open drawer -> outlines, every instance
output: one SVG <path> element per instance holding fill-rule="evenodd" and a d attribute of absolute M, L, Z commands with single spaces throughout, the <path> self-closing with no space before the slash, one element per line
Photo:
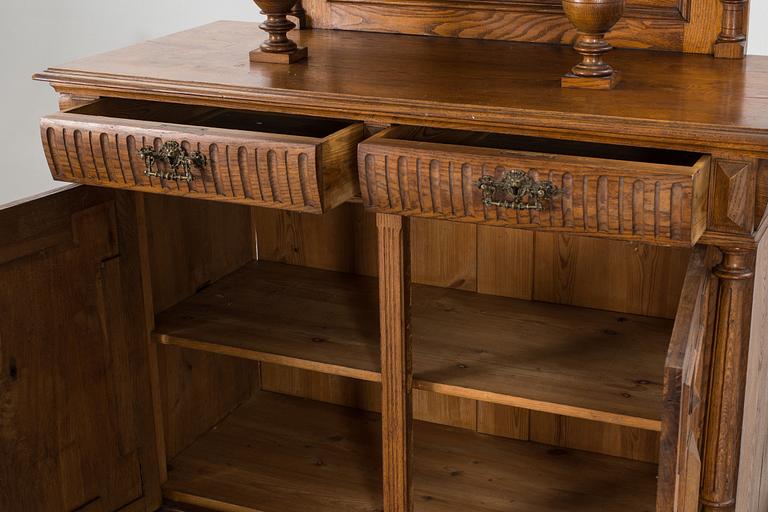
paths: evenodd
<path fill-rule="evenodd" d="M 44 117 L 41 121 L 42 140 L 53 177 L 57 180 L 242 203 L 315 213 L 323 212 L 353 197 L 358 192 L 355 163 L 356 145 L 363 136 L 363 124 L 347 121 L 133 100 L 103 99 L 73 110 Z"/>
<path fill-rule="evenodd" d="M 360 144 L 358 154 L 362 195 L 366 207 L 382 212 L 431 217 L 624 239 L 644 240 L 667 245 L 692 246 L 706 228 L 706 207 L 710 157 L 696 153 L 460 131 L 398 126 L 383 131 Z"/>

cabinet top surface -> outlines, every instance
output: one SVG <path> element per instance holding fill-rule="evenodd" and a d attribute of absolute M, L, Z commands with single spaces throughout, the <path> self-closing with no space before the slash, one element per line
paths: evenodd
<path fill-rule="evenodd" d="M 743 60 L 714 59 L 710 56 L 619 49 L 609 54 L 609 62 L 622 72 L 623 81 L 614 91 L 562 90 L 559 77 L 579 60 L 572 48 L 560 46 L 328 30 L 309 30 L 292 33 L 293 38 L 310 49 L 310 59 L 292 65 L 249 63 L 248 54 L 264 38 L 255 23 L 219 22 L 49 69 L 35 78 L 51 82 L 64 92 L 232 105 L 381 121 L 506 131 L 579 132 L 622 138 L 667 140 L 670 144 L 708 145 L 768 150 L 768 57 L 748 57 Z"/>

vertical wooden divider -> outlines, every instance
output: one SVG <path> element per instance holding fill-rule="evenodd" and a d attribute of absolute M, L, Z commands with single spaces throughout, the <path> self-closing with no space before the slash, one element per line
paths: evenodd
<path fill-rule="evenodd" d="M 145 194 L 138 192 L 117 192 L 118 205 L 126 204 L 128 209 L 132 209 L 134 218 L 121 219 L 121 224 L 135 225 L 140 266 L 145 325 L 148 347 L 148 365 L 151 390 L 153 415 L 155 430 L 155 441 L 158 459 L 159 476 L 161 485 L 167 481 L 167 454 L 161 395 L 161 386 L 158 353 L 158 347 L 152 339 L 151 334 L 155 326 L 154 304 L 152 289 L 148 232 L 145 201 Z"/>
<path fill-rule="evenodd" d="M 382 439 L 384 496 L 384 512 L 409 512 L 413 511 L 412 492 L 413 445 L 412 424 L 412 387 L 413 379 L 410 318 L 411 312 L 410 258 L 408 218 L 377 213 L 379 286 L 382 375 Z"/>

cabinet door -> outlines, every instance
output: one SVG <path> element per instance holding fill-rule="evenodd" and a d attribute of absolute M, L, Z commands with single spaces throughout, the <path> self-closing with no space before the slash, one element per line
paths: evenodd
<path fill-rule="evenodd" d="M 665 368 L 664 397 L 659 468 L 658 512 L 697 512 L 699 508 L 699 491 L 701 479 L 701 444 L 704 409 L 702 401 L 704 394 L 710 328 L 708 312 L 715 288 L 714 281 L 710 271 L 712 256 L 704 246 L 694 248 L 689 264 L 671 340 Z"/>
<path fill-rule="evenodd" d="M 7 512 L 133 511 L 155 510 L 161 502 L 147 360 L 147 345 L 142 313 L 143 305 L 136 243 L 129 225 L 118 230 L 117 211 L 132 209 L 131 196 L 85 187 L 77 187 L 0 210 L 0 454 L 0 510 Z"/>

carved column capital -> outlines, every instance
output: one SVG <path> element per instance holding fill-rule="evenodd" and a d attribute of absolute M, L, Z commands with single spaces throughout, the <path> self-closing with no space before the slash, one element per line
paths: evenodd
<path fill-rule="evenodd" d="M 723 254 L 723 260 L 714 268 L 714 274 L 722 280 L 733 280 L 738 281 L 751 279 L 754 275 L 753 270 L 749 267 L 750 263 L 749 259 L 753 252 L 747 249 L 735 248 L 720 249 Z"/>

